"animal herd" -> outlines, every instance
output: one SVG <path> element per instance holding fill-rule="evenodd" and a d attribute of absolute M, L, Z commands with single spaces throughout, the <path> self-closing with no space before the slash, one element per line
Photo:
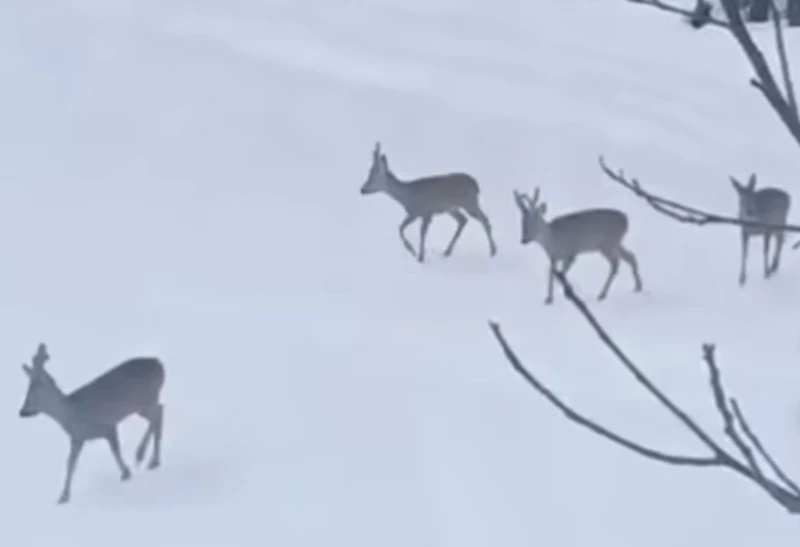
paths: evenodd
<path fill-rule="evenodd" d="M 564 274 L 572 267 L 579 255 L 593 253 L 601 254 L 609 262 L 609 273 L 598 295 L 599 300 L 605 299 L 619 269 L 620 260 L 630 268 L 634 283 L 634 291 L 639 292 L 643 287 L 636 255 L 624 246 L 623 240 L 628 231 L 629 221 L 627 214 L 617 209 L 605 208 L 591 208 L 568 213 L 546 220 L 547 202 L 539 202 L 540 190 L 537 186 L 532 196 L 514 190 L 513 196 L 521 217 L 521 243 L 525 245 L 536 242 L 543 248 L 549 259 L 549 269 L 546 304 L 553 302 L 554 269 L 560 268 Z M 406 249 L 421 262 L 425 260 L 425 241 L 432 218 L 439 214 L 448 214 L 457 221 L 457 229 L 443 254 L 449 257 L 470 216 L 482 224 L 488 238 L 491 257 L 497 253 L 497 246 L 493 238 L 490 220 L 480 206 L 478 182 L 471 175 L 461 172 L 440 174 L 402 181 L 390 169 L 387 157 L 377 141 L 373 150 L 371 166 L 366 180 L 361 189 L 361 194 L 384 192 L 401 204 L 407 213 L 399 228 L 400 236 Z M 750 237 L 763 237 L 764 276 L 768 278 L 778 272 L 786 232 L 771 227 L 786 225 L 791 203 L 790 196 L 785 190 L 772 187 L 756 188 L 757 180 L 754 173 L 745 185 L 731 175 L 730 180 L 738 196 L 738 218 L 758 225 L 741 228 L 741 261 L 739 284 L 745 285 L 747 277 L 747 262 Z M 416 252 L 405 236 L 405 229 L 417 218 L 421 222 L 419 246 Z M 774 256 L 769 260 L 770 243 L 775 240 Z"/>
<path fill-rule="evenodd" d="M 108 444 L 123 481 L 131 478 L 131 473 L 121 454 L 117 425 L 129 416 L 138 415 L 147 421 L 148 427 L 135 452 L 136 463 L 141 465 L 150 444 L 152 448 L 148 468 L 155 469 L 160 465 L 164 406 L 159 399 L 165 380 L 165 367 L 159 359 L 152 357 L 136 357 L 125 361 L 69 394 L 63 392 L 45 366 L 50 358 L 45 344 L 40 344 L 29 365 L 22 366 L 29 383 L 26 396 L 19 414 L 24 418 L 45 414 L 57 422 L 70 439 L 65 478 L 57 503 L 69 502 L 72 481 L 83 446 L 89 440 L 104 439 Z M 623 211 L 607 208 L 592 208 L 569 213 L 547 220 L 547 203 L 540 200 L 540 189 L 536 188 L 531 196 L 515 190 L 513 197 L 521 218 L 521 244 L 537 242 L 549 257 L 549 273 L 545 303 L 553 302 L 554 270 L 559 267 L 563 273 L 571 268 L 580 254 L 595 253 L 602 255 L 609 264 L 609 272 L 597 299 L 605 299 L 623 261 L 630 268 L 636 292 L 643 290 L 636 255 L 622 243 L 629 228 L 629 218 Z M 379 143 L 375 144 L 367 180 L 361 188 L 361 194 L 386 193 L 404 207 L 406 215 L 399 226 L 399 236 L 405 248 L 417 261 L 424 262 L 427 231 L 434 216 L 446 213 L 456 221 L 456 229 L 444 252 L 444 256 L 450 256 L 470 217 L 482 225 L 487 239 L 490 257 L 498 253 L 490 220 L 480 205 L 478 181 L 467 173 L 440 174 L 402 181 L 392 171 Z M 746 185 L 731 176 L 731 182 L 739 198 L 739 219 L 767 225 L 785 225 L 790 208 L 790 196 L 779 188 L 756 188 L 756 176 L 752 174 Z M 741 229 L 741 264 L 739 284 L 746 284 L 746 268 L 750 237 L 763 237 L 764 276 L 769 278 L 778 271 L 785 235 L 783 231 L 762 226 L 748 226 Z M 418 218 L 421 224 L 417 251 L 406 236 L 405 230 Z M 770 244 L 774 239 L 775 245 L 773 257 L 769 258 Z"/>

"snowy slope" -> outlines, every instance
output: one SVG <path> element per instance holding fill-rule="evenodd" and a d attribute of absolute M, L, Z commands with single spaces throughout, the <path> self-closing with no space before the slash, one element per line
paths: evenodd
<path fill-rule="evenodd" d="M 792 188 L 800 155 L 760 96 L 746 84 L 750 72 L 735 44 L 720 31 L 695 33 L 667 14 L 611 0 L 482 0 L 247 0 L 159 1 L 44 0 L 0 5 L 0 284 L 3 288 L 0 405 L 3 535 L 17 545 L 71 545 L 145 545 L 552 546 L 796 545 L 799 526 L 752 486 L 725 471 L 668 468 L 638 458 L 571 426 L 520 381 L 502 359 L 485 322 L 496 318 L 527 363 L 575 405 L 648 444 L 694 454 L 703 449 L 625 375 L 567 303 L 543 306 L 546 264 L 539 248 L 522 248 L 511 190 L 540 186 L 553 214 L 595 204 L 623 208 L 632 218 L 628 245 L 639 255 L 646 291 L 633 295 L 629 273 L 622 269 L 608 301 L 594 308 L 623 345 L 680 402 L 716 432 L 719 428 L 700 361 L 700 343 L 716 341 L 725 379 L 776 456 L 799 476 L 800 433 L 797 255 L 787 251 L 780 276 L 764 284 L 755 247 L 748 287 L 738 288 L 738 236 L 729 228 L 693 229 L 660 217 L 604 179 L 596 163 L 598 154 L 660 191 L 718 211 L 733 211 L 736 197 L 726 177 L 758 171 L 763 182 Z M 121 485 L 107 448 L 99 443 L 85 450 L 75 479 L 71 506 L 55 507 L 67 451 L 66 439 L 50 420 L 17 418 L 26 385 L 19 368 L 42 340 L 50 344 L 52 373 L 69 390 L 133 353 L 158 354 L 168 366 L 163 468 Z M 395 233 L 403 212 L 385 196 L 359 196 L 376 139 L 401 178 L 458 169 L 478 177 L 485 207 L 494 224 L 500 253 L 490 260 L 483 232 L 471 223 L 449 261 L 437 257 L 454 228 L 450 218 L 435 219 L 429 237 L 432 261 L 420 266 L 405 253 Z M 607 273 L 601 259 L 579 261 L 572 278 L 591 301 Z M 133 419 L 121 429 L 128 460 L 144 426 Z"/>

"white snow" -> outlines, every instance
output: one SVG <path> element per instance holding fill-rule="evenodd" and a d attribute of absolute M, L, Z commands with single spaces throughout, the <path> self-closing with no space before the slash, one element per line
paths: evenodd
<path fill-rule="evenodd" d="M 738 287 L 739 235 L 729 227 L 694 228 L 660 216 L 605 178 L 597 164 L 599 154 L 657 191 L 718 212 L 734 212 L 736 198 L 727 176 L 758 172 L 762 183 L 795 189 L 800 151 L 749 81 L 750 70 L 736 43 L 722 30 L 694 31 L 670 14 L 618 0 L 283 0 L 39 0 L 0 4 L 0 362 L 0 468 L 2 536 L 9 545 L 371 546 L 795 546 L 799 524 L 752 485 L 728 471 L 675 468 L 646 461 L 568 423 L 512 372 L 491 336 L 486 320 L 496 319 L 527 364 L 573 405 L 641 442 L 673 452 L 704 454 L 702 446 L 627 376 L 559 292 L 554 306 L 544 307 L 546 263 L 541 249 L 521 246 L 512 190 L 540 187 L 553 215 L 588 206 L 619 206 L 632 218 L 628 244 L 638 255 L 646 291 L 634 295 L 630 274 L 623 267 L 606 303 L 593 301 L 608 268 L 600 257 L 581 259 L 571 278 L 621 344 L 677 401 L 722 438 L 700 355 L 701 342 L 716 342 L 724 380 L 779 461 L 800 479 L 799 257 L 787 247 L 779 276 L 764 282 L 759 244 L 752 245 L 749 285 Z M 50 419 L 17 417 L 27 384 L 20 368 L 42 340 L 50 346 L 50 370 L 70 390 L 126 357 L 157 354 L 168 366 L 163 467 L 123 483 L 104 443 L 87 446 L 77 470 L 70 505 L 55 506 L 64 472 L 68 440 Z M 387 197 L 358 195 L 378 139 L 401 178 L 461 169 L 477 176 L 500 250 L 491 260 L 483 231 L 471 222 L 450 260 L 438 257 L 455 225 L 446 217 L 435 218 L 429 237 L 431 262 L 420 266 L 405 252 L 396 234 L 403 211 Z M 145 424 L 132 419 L 120 428 L 128 461 Z M 769 59 L 775 58 L 770 27 L 754 30 Z"/>

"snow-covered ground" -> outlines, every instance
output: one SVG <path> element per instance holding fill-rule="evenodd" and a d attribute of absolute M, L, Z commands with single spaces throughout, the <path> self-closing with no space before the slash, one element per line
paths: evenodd
<path fill-rule="evenodd" d="M 800 476 L 799 255 L 787 250 L 779 276 L 765 284 L 760 271 L 760 245 L 754 245 L 748 287 L 738 287 L 739 241 L 734 229 L 685 227 L 658 215 L 602 176 L 598 155 L 660 192 L 718 211 L 735 211 L 735 195 L 727 176 L 758 172 L 762 183 L 795 188 L 800 154 L 761 96 L 746 83 L 751 73 L 737 45 L 722 30 L 693 31 L 669 14 L 615 0 L 192 0 L 41 0 L 0 4 L 0 320 L 1 536 L 12 545 L 163 545 L 455 547 L 728 545 L 746 547 L 797 545 L 798 524 L 760 491 L 728 471 L 672 468 L 641 459 L 572 426 L 532 391 L 507 367 L 486 324 L 496 319 L 527 364 L 578 408 L 644 443 L 678 452 L 702 454 L 703 448 L 625 374 L 562 295 L 544 307 L 546 263 L 541 249 L 519 245 L 519 221 L 511 190 L 541 188 L 552 214 L 598 205 L 623 208 L 632 220 L 627 242 L 639 258 L 646 291 L 636 295 L 623 267 L 606 303 L 593 302 L 608 268 L 600 257 L 579 260 L 571 277 L 618 340 L 664 388 L 714 432 L 721 432 L 700 358 L 700 343 L 716 341 L 725 381 L 778 459 Z M 86 448 L 76 474 L 71 505 L 56 507 L 68 446 L 64 435 L 49 419 L 21 420 L 17 414 L 27 385 L 18 364 L 29 360 L 40 340 L 49 343 L 51 371 L 68 390 L 133 354 L 158 354 L 168 366 L 163 467 L 123 484 L 105 444 Z M 401 178 L 462 169 L 477 176 L 500 250 L 491 260 L 480 226 L 470 223 L 450 260 L 438 256 L 455 228 L 451 218 L 435 218 L 429 236 L 431 262 L 420 266 L 403 249 L 396 232 L 403 211 L 386 196 L 359 196 L 378 139 Z M 120 428 L 128 461 L 144 424 L 133 419 Z M 770 28 L 755 31 L 773 57 Z"/>

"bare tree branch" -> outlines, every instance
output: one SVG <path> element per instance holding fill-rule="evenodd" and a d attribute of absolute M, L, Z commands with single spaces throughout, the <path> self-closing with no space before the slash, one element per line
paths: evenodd
<path fill-rule="evenodd" d="M 572 286 L 567 281 L 563 273 L 557 270 L 553 273 L 564 290 L 565 297 L 577 308 L 603 343 L 644 388 L 649 392 L 681 422 L 705 445 L 718 456 L 724 455 L 724 451 L 714 439 L 709 435 L 650 380 L 624 352 L 600 323 L 583 300 L 576 295 Z"/>
<path fill-rule="evenodd" d="M 747 444 L 739 435 L 735 428 L 735 418 L 730 408 L 722 385 L 720 372 L 715 360 L 715 346 L 712 344 L 703 344 L 703 360 L 707 365 L 709 372 L 711 388 L 715 404 L 719 413 L 722 418 L 725 433 L 737 448 L 744 458 L 750 468 L 757 477 L 763 478 L 763 474 L 760 469 L 751 449 Z"/>
<path fill-rule="evenodd" d="M 761 488 L 790 514 L 800 514 L 800 497 L 795 483 L 791 481 L 769 455 L 747 424 L 735 402 L 731 399 L 732 413 L 726 404 L 727 399 L 714 356 L 713 345 L 704 345 L 704 359 L 710 372 L 713 396 L 725 424 L 725 431 L 746 459 L 745 464 L 725 450 L 686 413 L 667 397 L 625 354 L 589 309 L 585 302 L 578 297 L 562 272 L 555 270 L 554 274 L 564 291 L 565 296 L 581 314 L 604 344 L 643 387 L 685 425 L 712 452 L 712 456 L 704 458 L 668 455 L 645 447 L 616 434 L 575 411 L 560 399 L 523 365 L 503 336 L 498 323 L 490 322 L 490 327 L 506 358 L 515 370 L 540 394 L 565 414 L 568 419 L 617 444 L 645 457 L 666 463 L 705 467 L 714 466 L 728 468 L 745 477 Z M 733 426 L 736 418 L 739 422 L 745 435 L 769 464 L 783 484 L 779 484 L 764 476 L 758 467 L 751 449 Z"/>
<path fill-rule="evenodd" d="M 615 172 L 605 163 L 604 157 L 600 156 L 599 161 L 601 168 L 608 177 L 647 202 L 655 210 L 669 217 L 684 223 L 699 225 L 714 224 L 725 224 L 746 227 L 752 227 L 779 231 L 800 232 L 800 225 L 788 224 L 773 224 L 746 220 L 735 217 L 713 213 L 685 205 L 676 201 L 652 194 L 644 189 L 637 179 L 628 179 L 622 170 Z"/>
<path fill-rule="evenodd" d="M 515 370 L 536 390 L 565 415 L 567 419 L 614 443 L 645 457 L 666 463 L 677 465 L 708 466 L 719 465 L 718 459 L 707 457 L 687 457 L 663 453 L 627 439 L 613 432 L 594 421 L 577 412 L 564 402 L 549 388 L 528 371 L 520 361 L 504 337 L 498 324 L 490 321 L 489 324 L 495 337 L 502 348 L 505 356 Z"/>
<path fill-rule="evenodd" d="M 627 0 L 632 3 L 648 5 L 664 11 L 684 16 L 689 18 L 693 15 L 694 10 L 685 9 L 665 3 L 660 0 Z M 726 28 L 728 27 L 728 22 L 709 16 L 704 23 Z"/>
<path fill-rule="evenodd" d="M 766 451 L 757 435 L 753 432 L 743 414 L 738 403 L 734 398 L 730 402 L 733 413 L 743 432 L 751 444 L 755 447 L 759 454 L 768 464 L 773 472 L 788 488 L 795 495 L 800 496 L 800 488 L 786 473 L 777 463 L 771 455 Z"/>
<path fill-rule="evenodd" d="M 776 39 L 786 90 L 786 97 L 779 87 L 765 58 L 755 43 L 743 19 L 736 0 L 720 0 L 721 6 L 726 16 L 727 22 L 712 20 L 709 23 L 726 28 L 733 36 L 743 51 L 755 73 L 756 77 L 750 80 L 751 84 L 761 92 L 797 143 L 800 146 L 800 120 L 798 116 L 793 86 L 785 51 L 785 42 L 780 28 L 776 30 Z M 690 16 L 693 11 L 666 4 L 660 0 L 627 0 L 633 3 L 645 5 L 673 13 Z M 776 16 L 775 23 L 779 28 L 780 24 Z M 777 16 L 777 9 L 772 12 Z"/>
<path fill-rule="evenodd" d="M 727 16 L 729 24 L 728 28 L 742 49 L 749 61 L 756 75 L 751 84 L 761 91 L 799 146 L 800 144 L 800 121 L 795 110 L 790 105 L 795 102 L 793 95 L 786 99 L 781 91 L 762 53 L 758 48 L 748 30 L 741 16 L 735 0 L 721 0 L 721 5 Z M 779 42 L 779 55 L 781 50 L 785 50 L 785 46 L 782 33 L 775 37 Z M 791 78 L 788 72 L 788 61 L 787 64 L 787 71 L 784 75 L 790 82 L 788 86 L 792 90 Z"/>
<path fill-rule="evenodd" d="M 783 36 L 781 18 L 780 12 L 774 0 L 769 0 L 771 13 L 774 26 L 774 30 L 776 38 L 776 48 L 778 52 L 787 103 L 792 115 L 796 120 L 798 115 L 796 99 L 791 72 L 786 51 L 785 41 Z"/>

